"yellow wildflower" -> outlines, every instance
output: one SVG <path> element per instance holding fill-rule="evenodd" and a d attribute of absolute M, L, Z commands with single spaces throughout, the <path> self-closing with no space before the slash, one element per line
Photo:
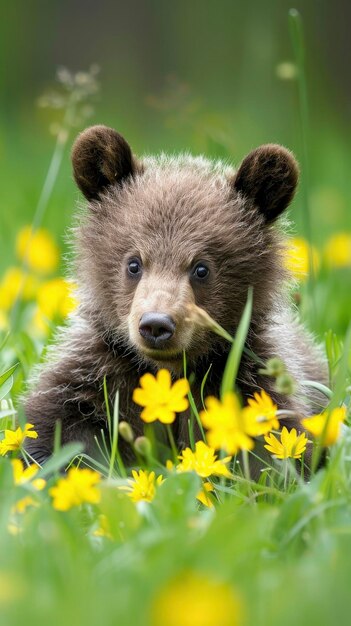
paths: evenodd
<path fill-rule="evenodd" d="M 37 299 L 38 307 L 34 317 L 34 325 L 37 330 L 44 334 L 48 331 L 49 327 L 48 321 L 61 321 L 77 307 L 77 300 L 74 294 L 74 284 L 67 281 L 62 278 L 55 278 L 42 284 L 38 290 Z"/>
<path fill-rule="evenodd" d="M 8 318 L 5 313 L 5 312 L 0 309 L 0 332 L 5 331 L 7 331 L 9 328 L 9 322 Z M 1 286 L 0 288 L 0 293 L 1 291 Z M 0 297 L 1 299 L 1 295 Z"/>
<path fill-rule="evenodd" d="M 11 309 L 11 308 L 19 297 L 23 300 L 26 301 L 32 300 L 36 295 L 38 287 L 38 282 L 36 278 L 23 272 L 20 268 L 14 267 L 9 267 L 5 273 L 0 284 L 0 309 L 7 311 Z"/>
<path fill-rule="evenodd" d="M 74 285 L 64 279 L 59 277 L 43 283 L 38 291 L 37 300 L 40 311 L 47 319 L 64 318 L 74 310 L 77 305 L 77 301 L 74 295 Z"/>
<path fill-rule="evenodd" d="M 324 249 L 324 256 L 327 264 L 331 267 L 351 267 L 351 233 L 339 233 L 330 237 Z"/>
<path fill-rule="evenodd" d="M 99 527 L 95 530 L 93 531 L 93 535 L 96 536 L 101 537 L 105 537 L 109 539 L 113 539 L 110 526 L 109 521 L 106 515 L 102 514 L 101 513 L 98 517 L 99 523 Z"/>
<path fill-rule="evenodd" d="M 151 610 L 150 626 L 238 626 L 242 624 L 244 619 L 244 613 L 242 601 L 234 588 L 228 583 L 215 580 L 204 573 L 189 571 L 183 573 L 176 578 L 167 582 L 165 586 L 157 591 Z"/>
<path fill-rule="evenodd" d="M 166 462 L 166 469 L 171 472 L 172 471 L 174 470 L 176 466 L 174 465 L 173 461 L 172 461 L 168 459 Z"/>
<path fill-rule="evenodd" d="M 150 472 L 147 470 L 132 470 L 133 479 L 128 479 L 128 486 L 121 487 L 121 489 L 128 491 L 128 495 L 134 503 L 142 501 L 151 502 L 154 498 L 156 492 L 156 488 L 161 485 L 164 480 L 162 474 L 156 478 L 154 470 Z"/>
<path fill-rule="evenodd" d="M 38 502 L 35 501 L 32 496 L 26 496 L 17 501 L 16 504 L 12 507 L 11 512 L 14 514 L 18 513 L 20 515 L 24 513 L 29 506 L 38 506 Z"/>
<path fill-rule="evenodd" d="M 177 380 L 172 386 L 171 376 L 169 371 L 165 369 L 161 369 L 157 373 L 156 377 L 149 373 L 144 374 L 140 380 L 140 388 L 135 389 L 133 393 L 133 401 L 144 408 L 141 414 L 142 420 L 149 423 L 158 420 L 165 424 L 171 424 L 175 420 L 176 414 L 185 410 L 189 407 L 188 399 L 185 397 L 189 391 L 189 383 L 185 378 Z"/>
<path fill-rule="evenodd" d="M 248 406 L 243 409 L 244 416 L 247 422 L 250 433 L 253 436 L 259 436 L 267 433 L 274 429 L 279 429 L 279 422 L 277 416 L 278 407 L 273 402 L 269 395 L 262 389 L 260 393 L 256 392 L 254 394 L 254 398 L 248 398 Z"/>
<path fill-rule="evenodd" d="M 285 459 L 289 458 L 300 459 L 302 454 L 306 449 L 308 440 L 304 432 L 298 436 L 295 428 L 289 431 L 284 426 L 280 434 L 280 441 L 271 433 L 264 437 L 267 445 L 263 446 L 273 455 L 279 459 Z"/>
<path fill-rule="evenodd" d="M 327 411 L 314 416 L 302 419 L 301 422 L 305 429 L 312 434 L 315 438 L 321 437 L 321 443 L 324 446 L 329 446 L 334 444 L 339 438 L 341 434 L 342 423 L 346 420 L 346 407 L 340 407 L 335 409 L 330 413 Z"/>
<path fill-rule="evenodd" d="M 2 560 L 2 564 L 0 572 L 0 602 L 2 618 L 3 622 L 9 623 L 11 619 L 7 619 L 7 611 L 11 606 L 11 611 L 23 602 L 29 590 L 28 580 L 25 573 L 20 572 L 11 567 L 6 567 L 4 558 Z M 14 532 L 10 534 L 20 534 Z"/>
<path fill-rule="evenodd" d="M 3 456 L 8 452 L 17 451 L 21 448 L 26 437 L 35 439 L 39 436 L 36 431 L 32 430 L 34 427 L 32 424 L 26 423 L 24 429 L 18 427 L 15 431 L 6 429 L 5 432 L 5 436 L 0 442 L 0 455 Z"/>
<path fill-rule="evenodd" d="M 235 393 L 229 392 L 224 397 L 223 402 L 213 397 L 208 397 L 205 402 L 207 410 L 200 412 L 200 418 L 202 423 L 205 428 L 209 429 L 207 433 L 207 440 L 209 445 L 216 450 L 223 449 L 229 454 L 235 454 L 240 450 L 251 450 L 254 446 L 254 441 L 250 438 L 248 425 L 245 413 L 241 408 L 239 401 Z"/>
<path fill-rule="evenodd" d="M 13 536 L 17 536 L 21 534 L 22 530 L 21 526 L 16 522 L 9 522 L 7 526 L 7 529 L 10 535 L 11 534 Z"/>
<path fill-rule="evenodd" d="M 25 262 L 30 269 L 39 273 L 46 274 L 54 272 L 57 268 L 59 261 L 59 250 L 51 234 L 46 229 L 39 229 L 33 232 L 31 226 L 26 226 L 18 233 L 16 241 L 16 251 L 19 259 Z"/>
<path fill-rule="evenodd" d="M 205 482 L 204 484 L 203 482 L 203 487 L 198 493 L 196 497 L 203 505 L 209 508 L 213 507 L 213 503 L 208 495 L 208 493 L 213 492 L 214 490 L 214 486 L 209 482 Z"/>
<path fill-rule="evenodd" d="M 320 257 L 317 249 L 302 238 L 296 237 L 287 241 L 284 256 L 284 263 L 287 269 L 299 280 L 304 280 L 312 270 L 316 273 L 320 266 Z"/>
<path fill-rule="evenodd" d="M 76 467 L 72 467 L 64 478 L 60 478 L 55 486 L 50 489 L 49 493 L 53 498 L 53 507 L 57 510 L 64 511 L 68 510 L 74 506 L 77 506 L 85 502 L 95 504 L 99 502 L 101 496 L 100 491 L 97 485 L 101 480 L 101 475 L 95 471 L 85 468 L 81 469 Z"/>
<path fill-rule="evenodd" d="M 33 464 L 27 467 L 25 467 L 20 459 L 13 459 L 11 462 L 13 470 L 14 479 L 15 485 L 22 485 L 26 483 L 30 482 L 36 490 L 42 490 L 45 486 L 47 482 L 43 479 L 39 478 L 32 480 L 39 470 L 39 468 L 37 465 Z"/>
<path fill-rule="evenodd" d="M 202 440 L 195 443 L 195 453 L 189 447 L 182 451 L 181 455 L 178 457 L 181 462 L 177 467 L 177 471 L 184 472 L 195 471 L 201 478 L 206 478 L 212 475 L 223 476 L 229 476 L 231 475 L 225 464 L 230 461 L 231 457 L 229 456 L 221 460 L 217 460 L 217 456 L 214 449 L 205 444 Z"/>
<path fill-rule="evenodd" d="M 22 485 L 30 482 L 36 490 L 42 490 L 46 484 L 45 480 L 39 478 L 32 480 L 37 473 L 39 469 L 35 464 L 25 467 L 20 459 L 14 459 L 11 461 L 13 472 L 15 485 Z M 15 513 L 23 514 L 29 506 L 38 506 L 38 503 L 34 500 L 32 496 L 28 495 L 19 500 L 12 508 L 12 513 L 17 514 Z"/>

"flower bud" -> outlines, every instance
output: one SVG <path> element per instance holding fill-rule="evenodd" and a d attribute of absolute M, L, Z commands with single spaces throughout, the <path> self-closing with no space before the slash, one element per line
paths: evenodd
<path fill-rule="evenodd" d="M 5 411 L 10 410 L 14 407 L 11 406 L 11 402 L 7 399 L 3 399 L 1 400 L 0 401 L 0 411 Z"/>
<path fill-rule="evenodd" d="M 283 361 L 278 357 L 275 357 L 268 359 L 266 363 L 266 374 L 269 376 L 276 377 L 280 375 L 283 375 L 285 371 L 285 365 Z"/>
<path fill-rule="evenodd" d="M 284 373 L 279 375 L 276 380 L 275 388 L 277 392 L 287 395 L 290 395 L 294 393 L 295 389 L 295 382 L 292 376 L 286 372 Z"/>
<path fill-rule="evenodd" d="M 145 457 L 147 457 L 151 454 L 152 450 L 151 444 L 150 440 L 146 437 L 144 436 L 140 436 L 135 440 L 134 445 L 135 451 L 139 454 Z"/>
<path fill-rule="evenodd" d="M 122 420 L 119 424 L 118 429 L 119 433 L 124 440 L 129 443 L 132 443 L 134 440 L 134 434 L 133 430 L 128 422 Z"/>

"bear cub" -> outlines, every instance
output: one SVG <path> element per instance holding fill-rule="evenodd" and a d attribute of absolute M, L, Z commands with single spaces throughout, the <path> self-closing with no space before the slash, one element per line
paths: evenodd
<path fill-rule="evenodd" d="M 107 430 L 103 385 L 105 376 L 111 403 L 119 389 L 120 419 L 129 422 L 137 435 L 142 434 L 141 408 L 132 402 L 132 393 L 142 374 L 168 368 L 174 379 L 182 376 L 183 351 L 186 352 L 188 373 L 193 377 L 192 393 L 201 409 L 200 383 L 211 365 L 204 394 L 218 396 L 230 344 L 208 330 L 188 321 L 188 306 L 195 302 L 231 334 L 235 334 L 251 286 L 253 290 L 253 311 L 246 346 L 263 360 L 279 355 L 296 382 L 295 394 L 283 396 L 276 392 L 271 379 L 259 372 L 260 366 L 245 353 L 241 362 L 237 381 L 244 403 L 256 390 L 265 389 L 281 409 L 291 410 L 294 414 L 281 420 L 281 425 L 302 430 L 299 418 L 318 411 L 324 400 L 302 384 L 307 380 L 326 382 L 326 369 L 322 356 L 292 314 L 285 294 L 286 272 L 283 261 L 284 237 L 275 223 L 292 199 L 298 180 L 298 166 L 292 154 L 282 146 L 268 144 L 255 149 L 245 158 L 237 171 L 221 163 L 189 155 L 136 158 L 124 138 L 114 130 L 103 126 L 94 126 L 81 133 L 73 145 L 72 160 L 75 181 L 87 200 L 87 206 L 74 230 L 79 307 L 67 327 L 61 331 L 25 400 L 26 420 L 34 424 L 39 436 L 29 441 L 27 451 L 41 464 L 52 455 L 56 421 L 61 421 L 62 443 L 82 441 L 86 453 L 96 458 L 98 452 L 95 437 Z M 187 444 L 187 412 L 178 416 L 173 428 L 179 449 Z M 126 462 L 134 462 L 130 446 L 120 439 L 120 451 Z"/>

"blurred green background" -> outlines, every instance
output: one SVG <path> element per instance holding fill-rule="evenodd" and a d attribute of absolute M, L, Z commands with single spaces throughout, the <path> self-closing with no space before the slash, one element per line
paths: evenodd
<path fill-rule="evenodd" d="M 351 231 L 351 191 L 349 183 L 351 160 L 349 152 L 351 77 L 348 66 L 351 5 L 345 0 L 278 1 L 182 0 L 175 2 L 156 0 L 111 1 L 41 0 L 6 2 L 2 1 L 4 19 L 0 23 L 0 47 L 3 64 L 0 130 L 1 212 L 1 250 L 0 271 L 15 261 L 14 240 L 20 227 L 31 222 L 55 143 L 50 128 L 62 112 L 36 106 L 39 96 L 54 87 L 56 69 L 62 65 L 74 72 L 99 64 L 100 90 L 93 102 L 94 112 L 85 125 L 102 123 L 113 126 L 126 137 L 136 153 L 189 151 L 227 159 L 236 164 L 254 147 L 265 142 L 279 142 L 292 149 L 301 163 L 302 151 L 297 80 L 292 77 L 294 57 L 289 27 L 288 11 L 293 6 L 301 13 L 304 29 L 309 115 L 307 134 L 309 174 L 308 191 L 313 242 L 320 250 L 332 232 Z M 342 334 L 350 318 L 350 271 L 346 270 L 329 275 L 315 286 L 317 314 L 308 317 L 310 325 L 320 336 L 330 327 Z M 73 185 L 68 148 L 42 225 L 53 232 L 64 249 L 64 233 L 70 223 L 78 193 Z M 297 226 L 291 231 L 306 236 L 303 195 L 300 190 L 294 201 L 290 217 Z M 74 129 L 67 145 L 73 143 Z M 308 172 L 302 171 L 302 182 Z"/>

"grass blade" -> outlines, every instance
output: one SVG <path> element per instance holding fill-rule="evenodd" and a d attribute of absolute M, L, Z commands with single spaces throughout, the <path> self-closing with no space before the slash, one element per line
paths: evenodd
<path fill-rule="evenodd" d="M 226 392 L 233 391 L 235 384 L 238 371 L 248 332 L 251 320 L 253 299 L 253 291 L 251 286 L 248 291 L 248 295 L 246 304 L 238 327 L 232 347 L 229 353 L 222 380 L 221 391 L 221 396 L 222 400 Z"/>

